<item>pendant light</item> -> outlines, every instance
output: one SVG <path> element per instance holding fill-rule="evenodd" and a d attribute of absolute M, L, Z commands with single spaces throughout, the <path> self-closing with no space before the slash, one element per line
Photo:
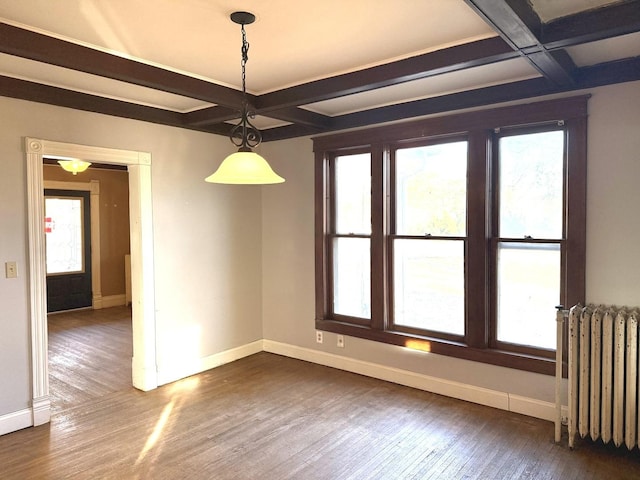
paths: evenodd
<path fill-rule="evenodd" d="M 230 19 L 235 23 L 241 25 L 242 41 L 241 58 L 242 76 L 242 88 L 243 98 L 241 118 L 238 124 L 233 127 L 230 133 L 230 141 L 239 148 L 237 152 L 226 157 L 216 171 L 205 179 L 206 182 L 228 184 L 270 184 L 281 183 L 286 181 L 274 172 L 266 160 L 251 150 L 261 143 L 262 137 L 258 129 L 249 121 L 249 117 L 254 118 L 254 113 L 249 111 L 249 105 L 246 94 L 246 74 L 245 70 L 248 57 L 249 44 L 246 39 L 246 35 L 244 26 L 255 22 L 255 15 L 243 11 L 231 13 Z"/>
<path fill-rule="evenodd" d="M 80 172 L 84 172 L 92 163 L 77 159 L 72 159 L 70 160 L 58 160 L 58 162 L 65 171 L 70 172 L 75 175 Z"/>

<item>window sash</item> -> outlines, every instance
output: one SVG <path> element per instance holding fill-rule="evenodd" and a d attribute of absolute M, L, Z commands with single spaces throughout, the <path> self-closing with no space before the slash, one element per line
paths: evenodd
<path fill-rule="evenodd" d="M 566 297 L 566 265 L 567 203 L 567 127 L 557 122 L 549 122 L 542 125 L 501 129 L 494 133 L 492 141 L 493 149 L 492 183 L 493 189 L 492 230 L 494 237 L 491 243 L 490 259 L 492 276 L 491 291 L 490 324 L 489 346 L 498 349 L 504 349 L 527 355 L 534 355 L 550 357 L 555 350 L 555 342 L 552 346 L 547 338 L 546 345 L 531 345 L 523 339 L 517 343 L 513 337 L 509 340 L 500 335 L 501 331 L 500 267 L 499 262 L 500 245 L 508 244 L 513 245 L 550 245 L 557 244 L 559 249 L 559 267 L 558 278 L 559 288 L 557 300 L 550 301 L 547 310 L 550 319 L 555 313 L 555 306 L 562 303 Z M 556 168 L 555 175 L 560 175 L 561 185 L 561 205 L 555 207 L 562 212 L 561 227 L 553 230 L 557 236 L 543 238 L 534 236 L 540 233 L 551 233 L 547 230 L 533 229 L 518 231 L 524 235 L 517 238 L 500 233 L 516 233 L 513 228 L 506 228 L 502 225 L 504 200 L 500 196 L 504 191 L 501 184 L 502 149 L 502 139 L 510 140 L 531 135 L 552 134 L 557 133 L 561 136 L 563 144 L 561 153 L 556 151 L 554 155 L 560 155 L 560 168 Z M 547 322 L 547 327 L 552 331 L 555 327 L 554 322 Z M 519 316 L 526 318 L 529 312 L 524 310 Z M 531 199 L 528 204 L 541 202 Z M 534 233 L 533 237 L 526 233 Z"/>
<path fill-rule="evenodd" d="M 331 310 L 334 315 L 341 317 L 352 317 L 360 324 L 369 323 L 371 316 L 371 298 L 370 237 L 362 235 L 334 235 L 331 243 L 332 265 L 331 285 L 332 283 Z M 346 258 L 342 253 L 342 249 L 347 250 Z"/>
<path fill-rule="evenodd" d="M 495 253 L 496 284 L 495 291 L 496 310 L 494 342 L 505 345 L 510 344 L 521 348 L 555 350 L 556 325 L 551 321 L 545 321 L 551 318 L 559 301 L 561 293 L 560 279 L 562 242 L 549 241 L 529 242 L 497 241 Z M 517 265 L 523 256 L 536 257 L 527 261 L 523 265 Z M 541 304 L 539 297 L 547 299 Z M 540 277 L 544 277 L 544 281 L 540 281 Z"/>
<path fill-rule="evenodd" d="M 392 240 L 392 262 L 390 283 L 391 287 L 391 320 L 394 330 L 460 340 L 464 339 L 465 329 L 465 239 L 445 237 L 434 238 L 394 236 Z M 401 255 L 404 250 L 409 256 Z M 409 270 L 409 275 L 402 275 Z"/>

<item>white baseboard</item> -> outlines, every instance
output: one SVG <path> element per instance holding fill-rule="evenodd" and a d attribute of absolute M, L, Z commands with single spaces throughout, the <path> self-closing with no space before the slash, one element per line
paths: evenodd
<path fill-rule="evenodd" d="M 132 359 L 132 382 L 134 387 L 142 391 L 150 391 L 158 387 L 157 378 L 157 369 L 155 363 L 144 364 L 145 358 L 133 356 Z"/>
<path fill-rule="evenodd" d="M 2 435 L 26 428 L 33 425 L 32 409 L 24 409 L 19 411 L 0 416 L 0 435 Z"/>
<path fill-rule="evenodd" d="M 551 421 L 555 420 L 555 404 L 539 400 L 452 381 L 386 366 L 375 363 L 362 361 L 350 358 L 268 340 L 263 340 L 263 350 L 269 352 L 347 371 L 454 398 Z"/>
<path fill-rule="evenodd" d="M 108 308 L 118 306 L 122 306 L 126 304 L 126 294 L 123 294 L 104 296 L 101 297 L 101 304 L 100 308 Z M 94 304 L 94 309 L 98 308 Z"/>
<path fill-rule="evenodd" d="M 34 426 L 38 426 L 50 422 L 51 416 L 51 404 L 49 394 L 38 398 L 34 398 L 32 401 L 33 423 Z"/>
<path fill-rule="evenodd" d="M 324 352 L 269 340 L 260 340 L 180 365 L 171 365 L 165 368 L 158 367 L 157 376 L 157 385 L 164 385 L 208 370 L 262 351 L 281 355 L 359 374 L 402 385 L 462 400 L 550 421 L 555 420 L 555 404 L 535 399 L 424 375 L 371 362 L 367 362 Z M 39 402 L 34 401 L 33 409 L 26 409 L 0 416 L 0 435 L 48 422 L 50 418 L 49 398 L 43 398 Z M 563 416 L 567 415 L 567 407 L 563 405 Z M 155 386 L 142 390 L 155 388 Z"/>
<path fill-rule="evenodd" d="M 259 352 L 263 350 L 263 341 L 259 340 L 254 342 L 199 359 L 178 365 L 174 364 L 165 366 L 158 365 L 158 385 L 162 385 L 170 383 L 205 371 Z"/>

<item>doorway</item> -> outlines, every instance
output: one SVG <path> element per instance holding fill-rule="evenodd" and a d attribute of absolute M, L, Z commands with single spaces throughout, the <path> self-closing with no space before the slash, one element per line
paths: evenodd
<path fill-rule="evenodd" d="M 45 227 L 45 255 L 47 306 L 48 313 L 92 307 L 91 229 L 90 208 L 90 192 L 81 191 L 44 189 Z"/>
<path fill-rule="evenodd" d="M 131 235 L 132 326 L 133 341 L 132 380 L 133 386 L 144 391 L 157 388 L 157 376 L 155 342 L 155 304 L 153 282 L 154 277 L 151 182 L 151 158 L 150 153 L 71 144 L 27 137 L 24 141 L 27 165 L 27 197 L 28 203 L 30 311 L 32 338 L 32 409 L 34 426 L 49 422 L 51 414 L 48 382 L 46 288 L 44 214 L 43 156 L 54 158 L 77 158 L 93 162 L 128 166 L 129 178 Z"/>

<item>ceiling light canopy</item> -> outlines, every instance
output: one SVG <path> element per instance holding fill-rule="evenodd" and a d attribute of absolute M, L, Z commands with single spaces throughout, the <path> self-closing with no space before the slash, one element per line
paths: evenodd
<path fill-rule="evenodd" d="M 241 25 L 242 41 L 241 58 L 242 74 L 242 86 L 243 98 L 240 122 L 232 128 L 230 135 L 231 142 L 239 148 L 237 152 L 226 157 L 216 171 L 204 180 L 211 183 L 234 184 L 272 184 L 285 182 L 284 178 L 275 173 L 264 158 L 251 150 L 261 143 L 262 139 L 260 131 L 249 121 L 249 117 L 254 118 L 255 114 L 250 111 L 246 93 L 246 63 L 248 59 L 248 53 L 249 45 L 247 41 L 244 26 L 255 22 L 255 16 L 248 12 L 233 12 L 230 17 L 234 23 Z"/>
<path fill-rule="evenodd" d="M 72 159 L 70 160 L 58 160 L 58 162 L 65 171 L 70 172 L 75 175 L 80 172 L 84 172 L 91 164 L 91 162 L 87 162 L 82 160 L 76 159 Z"/>

